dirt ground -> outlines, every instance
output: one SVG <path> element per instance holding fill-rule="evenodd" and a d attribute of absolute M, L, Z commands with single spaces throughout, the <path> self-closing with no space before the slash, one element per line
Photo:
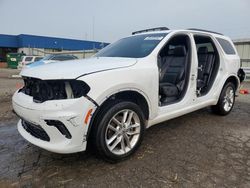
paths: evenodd
<path fill-rule="evenodd" d="M 12 78 L 12 75 L 18 75 L 20 71 L 19 71 L 15 69 L 0 69 L 0 122 L 4 120 L 9 120 L 13 118 L 15 118 L 15 116 L 10 109 L 11 105 L 11 98 L 14 92 L 23 85 L 23 81 L 19 78 Z"/>
<path fill-rule="evenodd" d="M 155 126 L 147 130 L 142 144 L 138 151 L 129 159 L 117 164 L 110 164 L 98 158 L 89 152 L 66 155 L 55 154 L 39 148 L 25 141 L 18 133 L 16 128 L 17 118 L 11 111 L 11 93 L 22 81 L 18 79 L 6 79 L 0 78 L 0 105 L 0 187 L 116 187 L 207 187 L 239 187 L 246 188 L 250 187 L 250 95 L 239 95 L 233 110 L 228 116 L 222 117 L 214 115 L 207 109 L 203 109 L 189 114 L 163 123 Z M 250 89 L 250 83 L 245 83 L 244 88 Z M 4 87 L 9 89 L 8 93 L 2 92 Z"/>

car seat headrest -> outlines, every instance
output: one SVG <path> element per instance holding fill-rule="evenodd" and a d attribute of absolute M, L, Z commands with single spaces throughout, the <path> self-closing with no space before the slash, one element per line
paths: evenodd
<path fill-rule="evenodd" d="M 169 49 L 168 51 L 168 55 L 174 55 L 174 49 Z"/>
<path fill-rule="evenodd" d="M 186 48 L 183 46 L 178 46 L 174 48 L 174 56 L 178 56 L 183 57 L 181 56 L 186 56 Z"/>
<path fill-rule="evenodd" d="M 206 47 L 200 47 L 198 50 L 198 54 L 204 54 L 208 53 L 208 48 Z"/>

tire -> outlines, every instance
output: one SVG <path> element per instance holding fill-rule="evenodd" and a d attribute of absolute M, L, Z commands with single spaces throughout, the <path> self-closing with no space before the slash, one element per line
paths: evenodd
<path fill-rule="evenodd" d="M 139 106 L 134 103 L 130 102 L 122 101 L 114 101 L 107 104 L 98 114 L 98 118 L 96 122 L 92 131 L 94 145 L 96 150 L 98 154 L 106 160 L 110 162 L 117 162 L 125 159 L 133 154 L 137 149 L 140 145 L 142 141 L 145 129 L 145 118 L 143 113 Z"/>
<path fill-rule="evenodd" d="M 229 114 L 233 108 L 235 101 L 235 85 L 233 83 L 229 82 L 228 83 L 227 82 L 223 88 L 221 93 L 217 104 L 211 107 L 213 113 L 224 116 L 225 115 Z"/>

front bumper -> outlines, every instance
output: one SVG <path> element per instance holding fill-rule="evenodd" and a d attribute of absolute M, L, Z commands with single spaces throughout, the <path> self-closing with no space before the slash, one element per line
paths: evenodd
<path fill-rule="evenodd" d="M 30 131 L 23 125 L 21 119 L 18 123 L 18 130 L 21 135 L 28 141 L 33 144 L 50 151 L 58 153 L 71 153 L 83 151 L 86 149 L 87 142 L 86 137 L 88 129 L 88 125 L 90 121 L 90 119 L 86 122 L 85 118 L 89 110 L 93 108 L 92 113 L 94 113 L 96 106 L 90 101 L 87 98 L 83 97 L 75 99 L 57 100 L 48 101 L 41 103 L 37 103 L 33 102 L 33 98 L 21 92 L 16 92 L 13 96 L 12 100 L 13 108 L 17 115 L 23 120 L 34 127 L 46 132 L 49 138 L 50 139 L 43 139 L 43 137 L 37 136 Z M 71 136 L 69 137 L 65 136 L 56 126 L 50 125 L 46 122 L 49 120 L 61 122 L 65 127 Z"/>

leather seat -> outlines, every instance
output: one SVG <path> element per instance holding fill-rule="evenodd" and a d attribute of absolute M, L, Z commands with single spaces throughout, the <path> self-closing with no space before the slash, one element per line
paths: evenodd
<path fill-rule="evenodd" d="M 198 50 L 198 65 L 199 67 L 197 81 L 197 89 L 200 90 L 203 88 L 205 88 L 207 86 L 210 79 L 211 73 L 214 65 L 215 57 L 214 53 L 209 53 L 207 47 L 200 47 Z"/>
<path fill-rule="evenodd" d="M 186 49 L 184 46 L 179 46 L 174 48 L 174 50 L 169 50 L 168 55 L 164 58 L 162 60 L 162 64 L 160 76 L 160 93 L 165 100 L 167 97 L 167 102 L 169 102 L 177 99 L 180 92 L 182 88 L 184 77 L 185 68 L 185 64 L 187 56 Z"/>

